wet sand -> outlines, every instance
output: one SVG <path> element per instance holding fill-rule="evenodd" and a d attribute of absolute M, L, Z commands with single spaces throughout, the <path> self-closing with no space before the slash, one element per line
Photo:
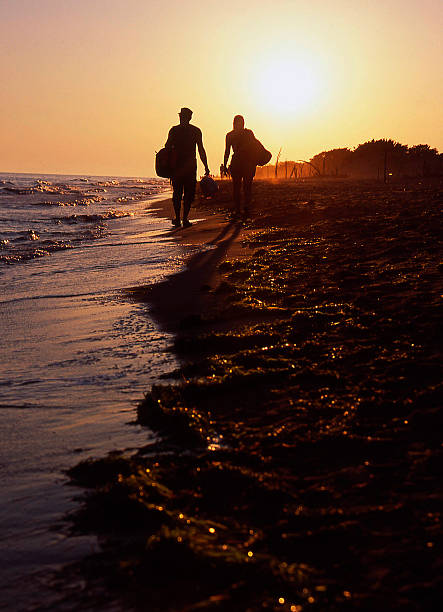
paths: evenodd
<path fill-rule="evenodd" d="M 170 270 L 182 268 L 182 248 L 158 237 L 167 227 L 165 220 L 154 219 L 144 210 L 147 201 L 129 205 L 133 214 L 113 222 L 112 230 L 102 238 L 34 260 L 2 268 L 0 279 L 0 482 L 0 610 L 35 610 L 38 602 L 42 609 L 61 609 L 59 597 L 50 589 L 54 570 L 99 548 L 95 537 L 70 538 L 65 514 L 77 507 L 72 486 L 67 486 L 65 471 L 83 458 L 100 456 L 116 448 L 137 448 L 147 442 L 147 429 L 133 423 L 135 409 L 150 381 L 155 382 L 161 374 L 178 367 L 179 362 L 168 349 L 172 341 L 172 335 L 161 331 L 146 315 L 147 305 L 129 300 L 120 289 L 126 284 L 154 282 L 165 277 Z"/>
<path fill-rule="evenodd" d="M 184 246 L 190 245 L 201 247 L 199 251 L 188 258 L 185 270 L 171 276 L 163 282 L 147 287 L 138 287 L 132 291 L 133 295 L 142 301 L 148 302 L 151 306 L 151 312 L 163 328 L 176 331 L 193 323 L 202 324 L 202 316 L 214 322 L 214 317 L 209 315 L 217 308 L 217 290 L 224 277 L 217 266 L 226 259 L 242 259 L 251 255 L 251 248 L 244 242 L 250 231 L 245 223 L 232 221 L 229 211 L 214 207 L 215 201 L 209 199 L 205 201 L 200 199 L 191 211 L 190 218 L 193 225 L 189 228 L 172 228 L 167 234 Z M 170 199 L 157 202 L 152 212 L 163 219 L 171 216 L 172 204 Z"/>
<path fill-rule="evenodd" d="M 216 201 L 201 202 L 194 215 L 209 219 L 173 234 L 185 244 L 201 240 L 209 249 L 192 257 L 186 270 L 157 287 L 132 293 L 148 302 L 162 326 L 176 332 L 175 351 L 185 363 L 176 373 L 176 384 L 154 384 L 138 409 L 138 421 L 159 433 L 161 440 L 129 458 L 118 455 L 77 465 L 70 477 L 91 491 L 75 522 L 78 532 L 101 532 L 105 553 L 87 559 L 81 569 L 84 576 L 105 579 L 125 609 L 180 610 L 372 610 L 438 610 L 443 600 L 441 528 L 443 450 L 440 436 L 443 423 L 441 351 L 441 227 L 442 181 L 437 179 L 388 184 L 352 181 L 260 182 L 256 183 L 254 217 L 244 224 L 230 222 L 230 188 L 225 182 Z"/>

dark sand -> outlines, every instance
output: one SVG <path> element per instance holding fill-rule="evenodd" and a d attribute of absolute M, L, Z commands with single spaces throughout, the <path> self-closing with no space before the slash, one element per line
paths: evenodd
<path fill-rule="evenodd" d="M 91 491 L 76 519 L 76 529 L 101 533 L 105 553 L 86 560 L 81 570 L 88 580 L 104 578 L 124 609 L 169 611 L 212 610 L 420 611 L 440 610 L 443 602 L 442 509 L 443 451 L 441 437 L 443 421 L 440 325 L 442 285 L 441 240 L 442 181 L 437 179 L 389 184 L 351 181 L 256 182 L 254 218 L 245 224 L 229 223 L 230 187 L 225 182 L 216 201 L 200 203 L 195 216 L 209 218 L 189 229 L 175 231 L 178 240 L 212 245 L 212 250 L 193 256 L 186 271 L 137 296 L 150 302 L 161 325 L 176 330 L 175 350 L 185 363 L 172 385 L 166 382 L 153 387 L 138 411 L 138 420 L 160 434 L 160 441 L 129 458 L 118 455 L 76 466 L 70 476 Z"/>

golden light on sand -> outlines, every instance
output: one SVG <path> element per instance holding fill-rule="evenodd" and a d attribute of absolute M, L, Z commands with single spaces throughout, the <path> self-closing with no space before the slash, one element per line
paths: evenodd
<path fill-rule="evenodd" d="M 318 63 L 308 58 L 286 57 L 279 54 L 268 58 L 261 65 L 256 77 L 257 105 L 263 110 L 288 116 L 307 112 L 317 106 L 322 97 L 325 81 L 321 73 L 321 68 Z"/>

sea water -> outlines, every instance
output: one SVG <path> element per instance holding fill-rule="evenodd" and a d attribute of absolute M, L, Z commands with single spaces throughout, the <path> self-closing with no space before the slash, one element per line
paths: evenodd
<path fill-rule="evenodd" d="M 169 196 L 169 182 L 158 179 L 0 174 L 0 475 L 2 486 L 0 494 L 0 608 L 19 610 L 57 607 L 57 595 L 48 587 L 53 570 L 98 548 L 94 538 L 70 537 L 65 520 L 67 513 L 75 509 L 78 490 L 69 485 L 64 471 L 81 460 L 117 449 L 136 448 L 154 440 L 150 432 L 135 425 L 135 406 L 158 375 L 178 366 L 169 348 L 172 338 L 157 328 L 149 316 L 149 307 L 129 300 L 124 288 L 156 283 L 183 266 L 184 250 L 166 236 L 170 222 L 152 216 L 147 209 L 149 200 Z"/>

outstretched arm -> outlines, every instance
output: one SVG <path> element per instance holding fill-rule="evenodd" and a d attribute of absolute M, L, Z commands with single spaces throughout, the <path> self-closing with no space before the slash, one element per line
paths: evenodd
<path fill-rule="evenodd" d="M 230 139 L 227 137 L 230 135 L 226 135 L 225 147 L 224 160 L 223 164 L 225 168 L 226 168 L 230 154 L 230 150 L 231 146 Z"/>
<path fill-rule="evenodd" d="M 202 139 L 202 135 L 200 133 L 198 141 L 197 139 L 197 145 L 200 158 L 205 168 L 205 174 L 208 176 L 210 172 L 207 161 L 207 157 L 206 152 L 204 148 Z"/>

